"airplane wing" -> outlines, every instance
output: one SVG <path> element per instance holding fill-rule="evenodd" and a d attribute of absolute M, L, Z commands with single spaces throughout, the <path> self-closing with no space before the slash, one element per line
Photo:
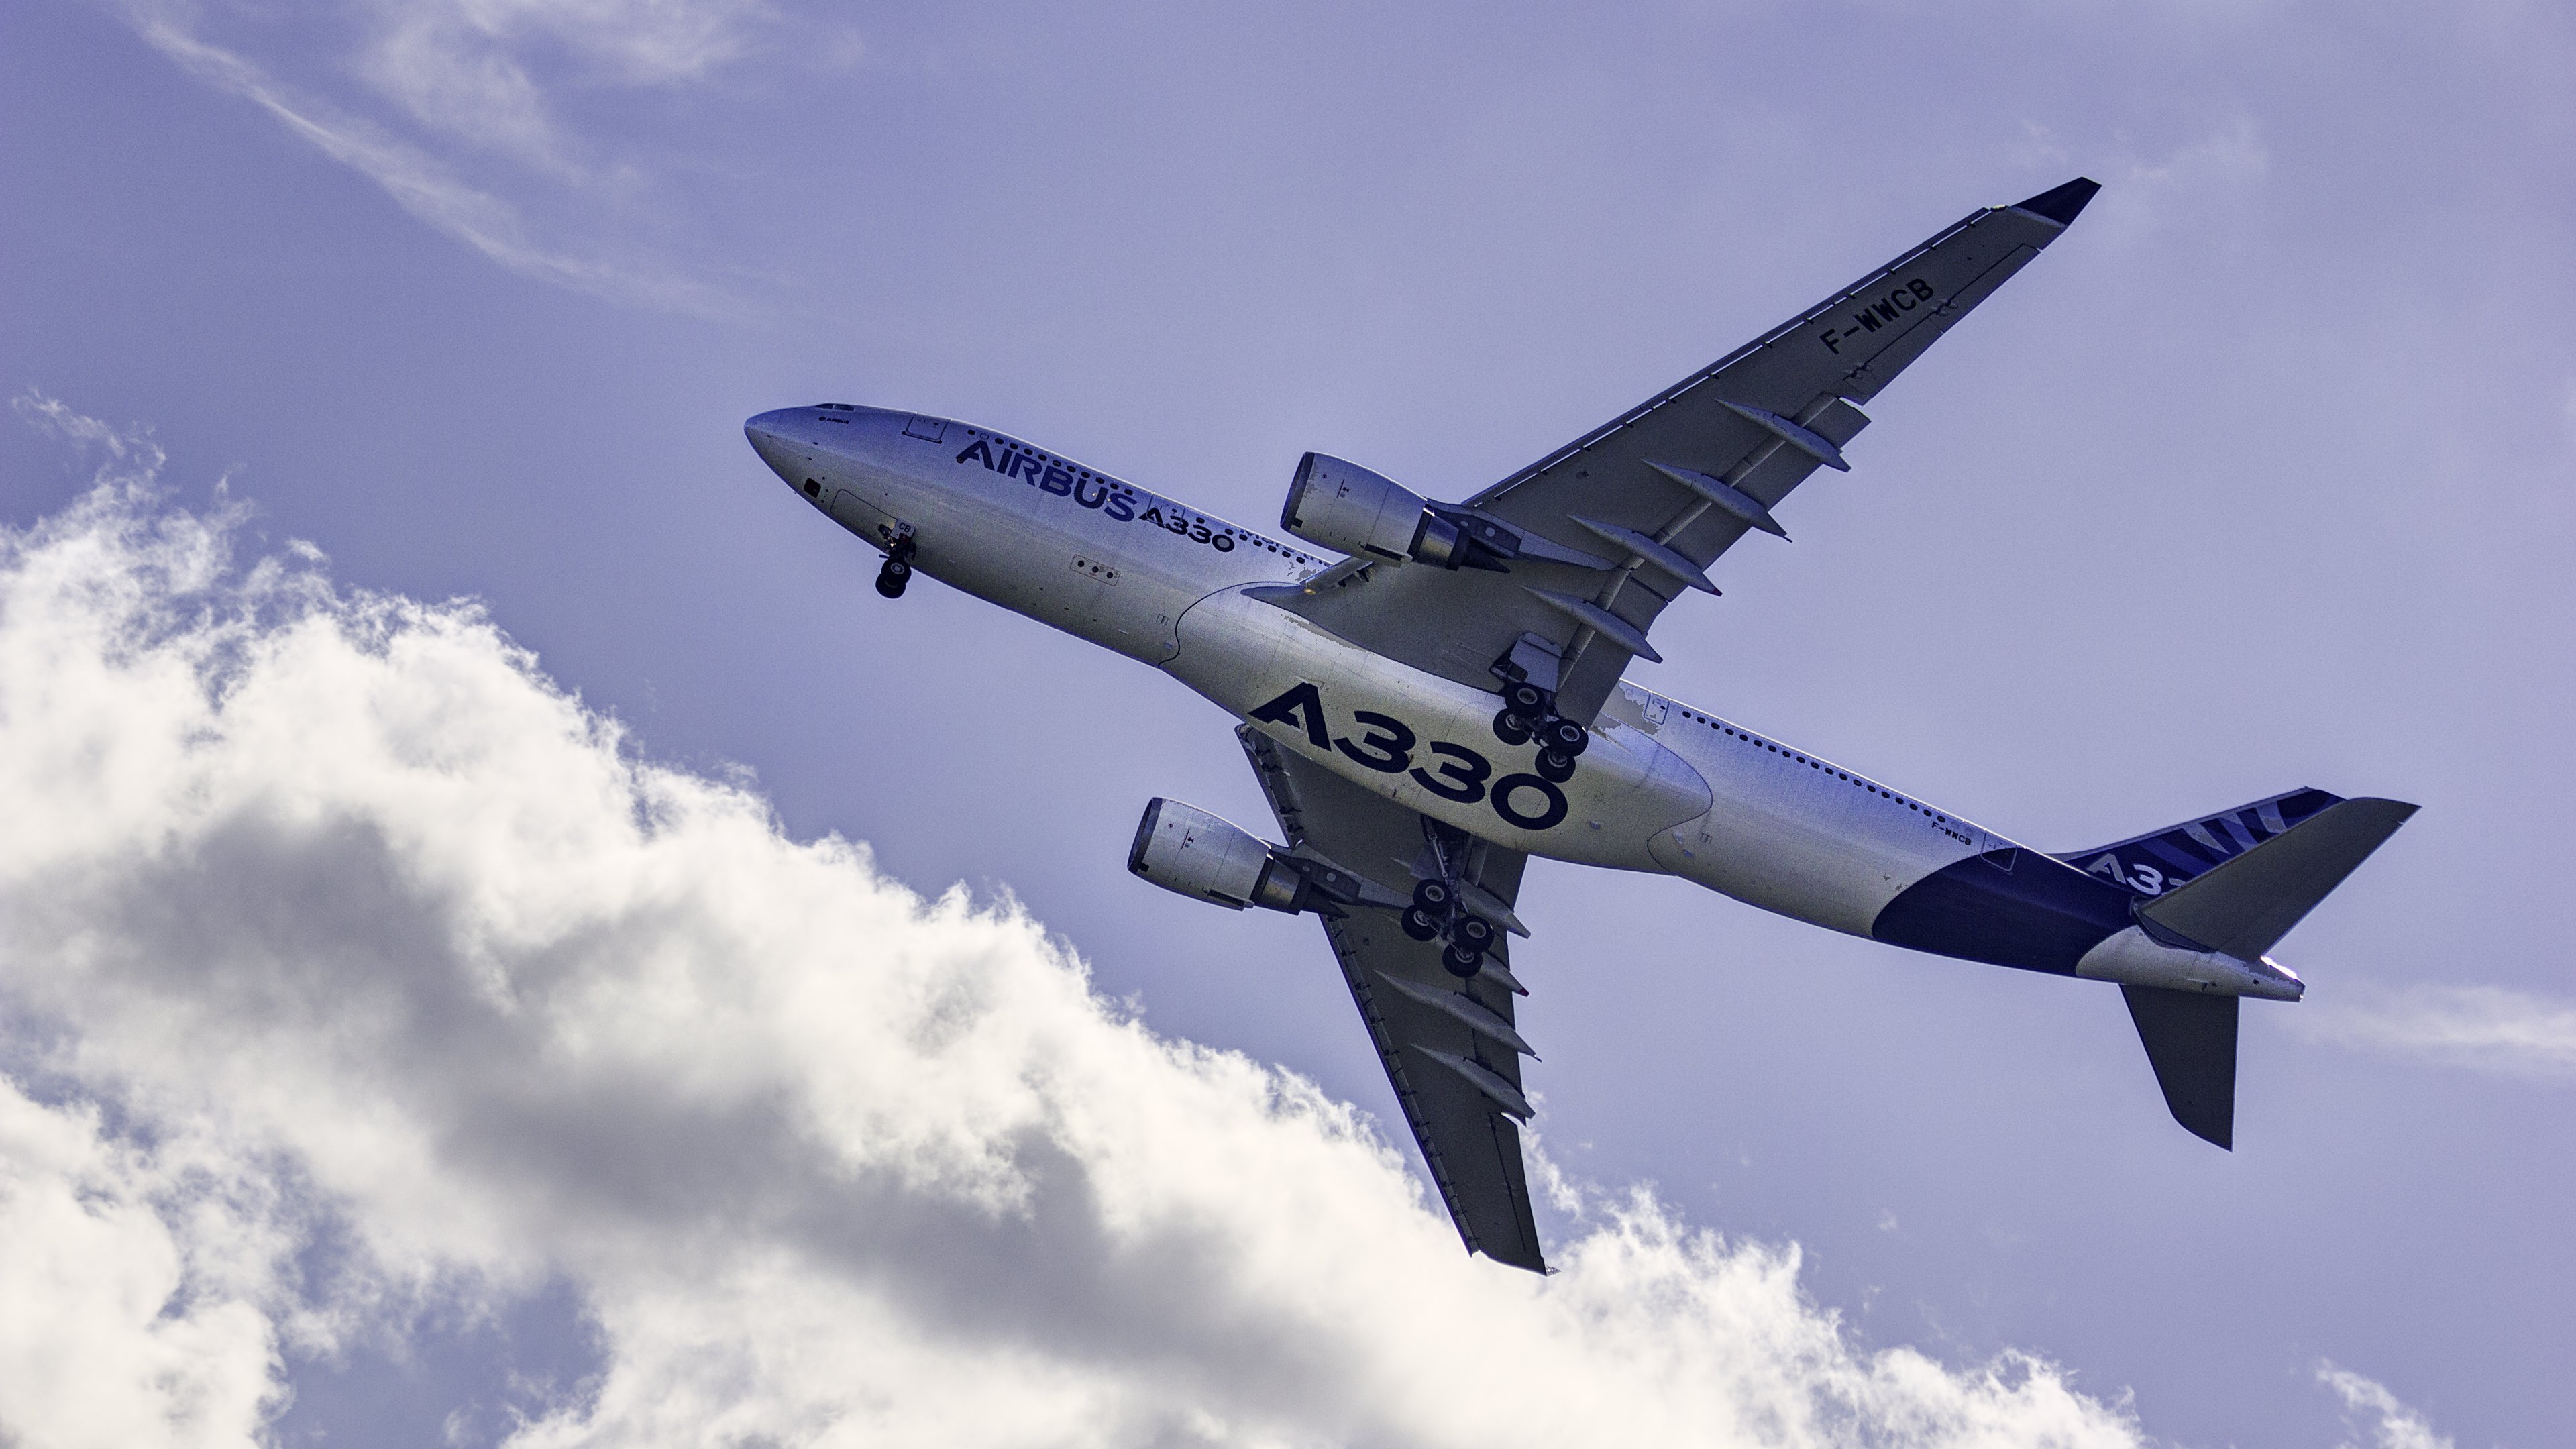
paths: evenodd
<path fill-rule="evenodd" d="M 1645 636 L 1664 606 L 1687 589 L 1716 592 L 1704 569 L 1749 530 L 1784 535 L 1769 512 L 1817 467 L 1848 468 L 1840 450 L 1868 421 L 1860 408 L 1939 337 L 2066 229 L 2099 187 L 2080 178 L 2016 204 L 1975 211 L 1856 283 L 1622 415 L 1476 495 L 1464 508 L 1486 521 L 1598 560 L 1600 567 L 1524 556 L 1500 572 L 1354 560 L 1327 570 L 1277 602 L 1359 645 L 1458 681 L 1492 688 L 1497 661 L 1512 656 L 1558 694 L 1557 713 L 1588 724 L 1634 656 L 1660 660 Z"/>
<path fill-rule="evenodd" d="M 1323 925 L 1431 1175 L 1469 1251 L 1536 1272 L 1547 1272 L 1532 1215 L 1516 1120 L 1527 1117 L 1512 1008 L 1516 988 L 1500 934 L 1482 972 L 1464 984 L 1442 967 L 1440 942 L 1419 942 L 1404 934 L 1396 910 L 1360 905 Z M 1423 817 L 1276 746 L 1269 738 L 1245 726 L 1237 731 L 1292 850 L 1313 852 L 1390 890 L 1409 895 L 1413 863 L 1426 849 Z M 1510 912 L 1526 860 L 1524 853 L 1477 841 L 1468 848 L 1461 879 Z"/>

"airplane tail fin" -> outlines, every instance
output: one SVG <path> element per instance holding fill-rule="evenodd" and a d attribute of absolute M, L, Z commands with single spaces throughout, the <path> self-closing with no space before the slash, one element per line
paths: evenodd
<path fill-rule="evenodd" d="M 2122 992 L 2171 1114 L 2188 1132 L 2231 1151 L 2239 996 L 2209 995 L 2154 987 L 2123 985 Z"/>
<path fill-rule="evenodd" d="M 2378 798 L 2343 798 L 2303 789 L 2162 832 L 2060 859 L 2129 888 L 2141 928 L 2171 944 L 2257 961 L 2417 811 L 2414 805 Z M 2239 997 L 2124 984 L 2124 997 L 2170 1110 L 2184 1128 L 2223 1148 L 2231 1148 Z"/>

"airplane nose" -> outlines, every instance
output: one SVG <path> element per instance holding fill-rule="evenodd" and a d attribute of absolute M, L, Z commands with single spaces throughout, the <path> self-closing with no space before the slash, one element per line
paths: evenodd
<path fill-rule="evenodd" d="M 796 434 L 793 423 L 800 411 L 792 408 L 768 411 L 745 420 L 744 429 L 746 438 L 763 461 L 783 476 L 790 465 L 791 444 Z"/>

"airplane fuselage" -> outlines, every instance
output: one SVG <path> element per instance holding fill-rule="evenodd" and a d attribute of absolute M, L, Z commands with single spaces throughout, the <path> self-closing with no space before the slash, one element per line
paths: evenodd
<path fill-rule="evenodd" d="M 1503 846 L 1570 863 L 1675 875 L 1764 909 L 1844 933 L 2000 965 L 2203 992 L 2296 998 L 2298 981 L 2278 968 L 2159 942 L 2130 919 L 2128 894 L 1913 796 L 1713 714 L 1623 681 L 1607 701 L 1572 778 L 1550 782 L 1536 768 L 1537 745 L 1504 743 L 1493 728 L 1497 694 L 1368 651 L 1259 596 L 1264 589 L 1301 584 L 1334 562 L 990 430 L 925 416 L 837 405 L 779 410 L 751 420 L 747 430 L 766 463 L 814 506 L 881 549 L 908 544 L 911 566 L 942 582 L 1158 668 L 1288 749 L 1407 808 Z"/>

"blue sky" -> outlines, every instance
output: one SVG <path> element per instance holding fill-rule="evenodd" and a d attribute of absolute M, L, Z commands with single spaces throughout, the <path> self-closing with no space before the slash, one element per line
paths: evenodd
<path fill-rule="evenodd" d="M 1794 546 L 1730 553 L 1720 600 L 1673 612 L 1643 680 L 2049 848 L 2074 849 L 2303 784 L 2420 801 L 2424 812 L 2278 953 L 2312 983 L 2303 1004 L 2248 1007 L 2232 1156 L 2170 1124 L 2114 994 L 1827 937 L 1670 882 L 1534 866 L 1525 895 L 1543 1150 L 1593 1206 L 1548 1209 L 1571 1241 L 1643 1183 L 1687 1226 L 1802 1251 L 1800 1282 L 1861 1352 L 1909 1346 L 1965 1373 L 2019 1348 L 2174 1443 L 2394 1444 L 2419 1421 L 2467 1446 L 2567 1439 L 2576 1038 L 2563 859 L 2576 473 L 2574 24 L 2551 6 L 1683 5 L 1626 9 L 816 9 L 744 3 L 42 4 L 15 15 L 0 61 L 7 309 L 0 377 L 31 425 L 0 430 L 1 523 L 58 533 L 118 437 L 132 479 L 149 429 L 169 510 L 248 506 L 230 541 L 243 564 L 308 540 L 342 589 L 479 606 L 641 758 L 756 789 L 792 841 L 859 840 L 892 882 L 1015 900 L 1151 1031 L 1295 1072 L 1400 1134 L 1384 1084 L 1313 925 L 1198 910 L 1125 877 L 1124 842 L 1150 795 L 1263 818 L 1225 721 L 1166 680 L 936 586 L 889 606 L 866 587 L 874 558 L 776 487 L 740 440 L 745 415 L 830 398 L 972 417 L 1259 526 L 1307 448 L 1355 458 L 1437 496 L 1466 495 L 1813 301 L 1967 210 L 2088 174 L 2106 187 L 2076 229 L 1880 399 L 1853 463 L 1791 503 Z M 334 1354 L 276 1330 L 287 1434 L 503 1433 L 511 1365 L 650 1376 L 627 1271 L 494 1228 L 495 1241 L 367 1251 L 498 1285 L 361 1322 Z M 168 982 L 132 1013 L 47 994 L 43 933 L 15 918 L 0 1014 L 31 1101 L 143 1111 L 139 1061 L 140 1021 L 213 1008 Z M 369 1188 L 313 1209 L 367 1243 Z M 335 1147 L 271 1124 L 318 1175 Z"/>

